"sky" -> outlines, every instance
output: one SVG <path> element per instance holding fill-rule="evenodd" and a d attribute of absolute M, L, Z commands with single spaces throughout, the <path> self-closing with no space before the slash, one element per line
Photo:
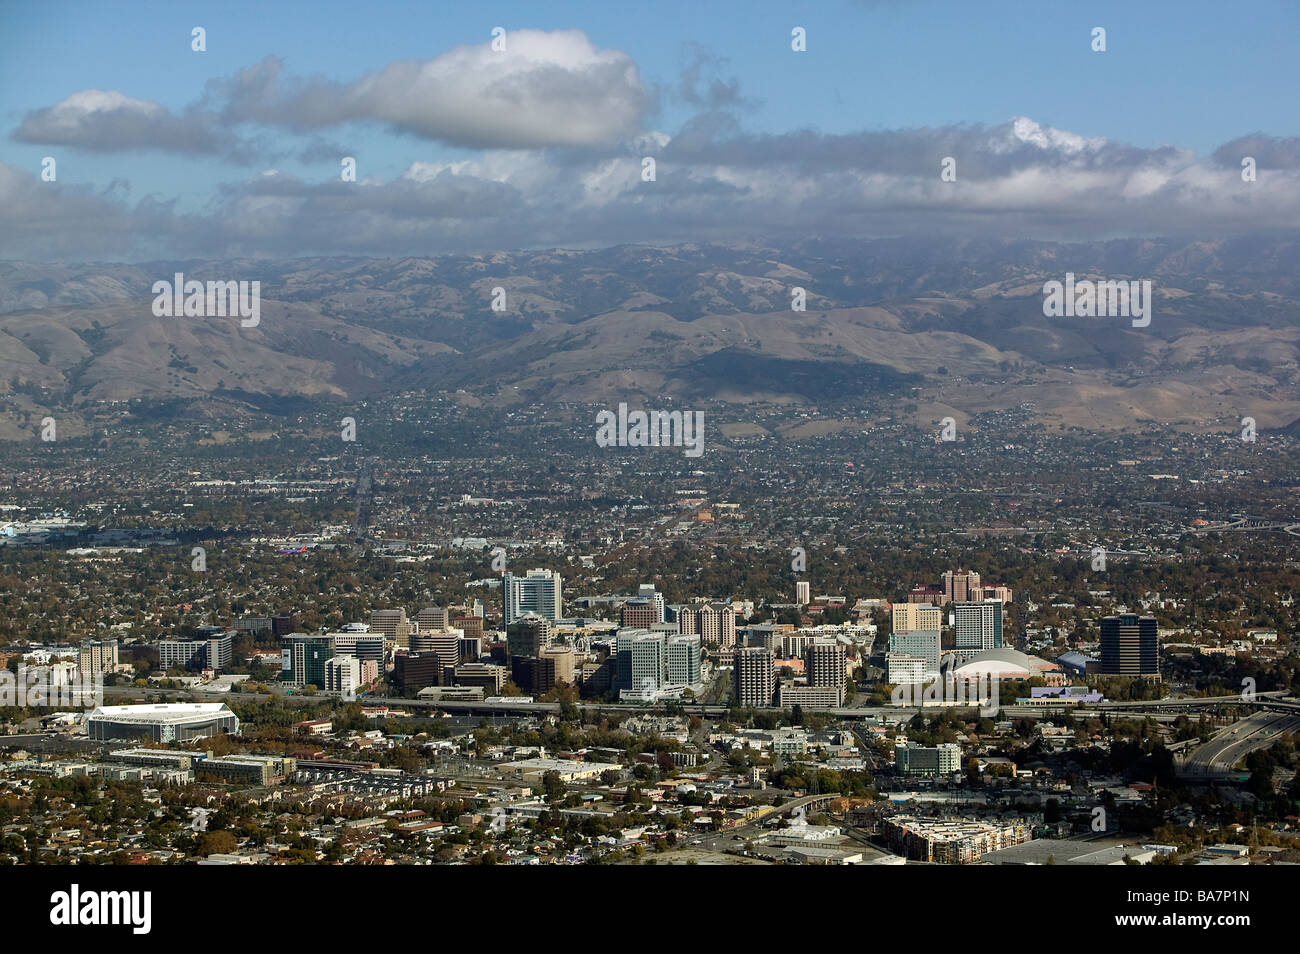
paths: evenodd
<path fill-rule="evenodd" d="M 940 0 L 589 3 L 30 3 L 0 0 L 0 258 L 42 261 L 325 254 L 402 255 L 515 248 L 844 236 L 957 235 L 1080 240 L 1133 235 L 1217 236 L 1287 231 L 1300 221 L 1300 155 L 1294 91 L 1300 88 L 1300 5 L 1293 2 L 944 2 Z M 356 159 L 355 182 L 341 178 L 343 157 Z M 192 49 L 195 27 L 203 28 L 206 50 Z M 792 49 L 797 27 L 806 49 Z M 54 181 L 41 178 L 53 158 Z"/>

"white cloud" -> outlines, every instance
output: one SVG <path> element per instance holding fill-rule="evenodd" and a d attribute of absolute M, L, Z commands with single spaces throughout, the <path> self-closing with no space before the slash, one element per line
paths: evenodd
<path fill-rule="evenodd" d="M 226 122 L 254 121 L 303 131 L 351 121 L 375 121 L 419 137 L 467 147 L 523 149 L 550 146 L 601 146 L 635 134 L 654 100 L 641 81 L 635 63 L 622 51 L 596 49 L 581 31 L 510 31 L 505 52 L 494 51 L 489 44 L 457 47 L 429 61 L 398 61 L 350 83 L 285 78 L 282 62 L 272 57 L 228 80 L 213 83 L 209 96 L 222 104 Z"/>

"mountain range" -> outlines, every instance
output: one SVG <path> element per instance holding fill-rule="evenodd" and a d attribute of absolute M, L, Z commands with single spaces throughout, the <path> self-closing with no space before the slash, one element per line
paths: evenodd
<path fill-rule="evenodd" d="M 1263 429 L 1292 427 L 1300 418 L 1300 239 L 1124 240 L 1081 244 L 951 240 L 824 241 L 525 251 L 393 260 L 325 258 L 54 265 L 0 262 L 0 438 L 29 440 L 42 414 L 59 412 L 75 427 L 82 410 L 107 402 L 176 402 L 196 415 L 253 413 L 315 402 L 347 402 L 395 389 L 443 391 L 466 403 L 699 401 L 768 402 L 832 409 L 881 404 L 924 425 L 950 415 L 962 423 L 983 412 L 1026 406 L 1047 425 L 1111 431 L 1154 423 L 1227 429 L 1249 414 Z M 1137 329 L 1124 318 L 1045 318 L 1042 285 L 1069 273 L 1080 279 L 1152 281 L 1155 301 L 1151 326 Z M 257 327 L 241 327 L 238 318 L 154 317 L 152 285 L 178 272 L 202 281 L 260 280 L 262 313 Z M 805 310 L 792 310 L 796 289 L 804 289 Z"/>

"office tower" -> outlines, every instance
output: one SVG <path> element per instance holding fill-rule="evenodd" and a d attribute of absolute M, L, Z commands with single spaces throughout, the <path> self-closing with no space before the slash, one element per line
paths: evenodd
<path fill-rule="evenodd" d="M 470 661 L 477 661 L 482 654 L 482 648 L 483 640 L 481 636 L 469 637 L 471 636 L 463 636 L 458 640 L 459 646 L 459 658 Z"/>
<path fill-rule="evenodd" d="M 543 650 L 541 656 L 552 660 L 554 664 L 554 683 L 559 684 L 575 685 L 575 674 L 576 654 L 572 648 L 565 646 L 550 646 Z"/>
<path fill-rule="evenodd" d="M 562 588 L 560 575 L 554 571 L 543 569 L 534 569 L 522 578 L 506 572 L 502 581 L 502 591 L 504 623 L 507 627 L 517 619 L 532 612 L 552 622 L 562 617 Z"/>
<path fill-rule="evenodd" d="M 446 630 L 449 625 L 449 612 L 447 608 L 439 607 L 425 607 L 418 611 L 416 618 L 420 633 Z"/>
<path fill-rule="evenodd" d="M 370 631 L 381 634 L 390 639 L 394 639 L 400 635 L 409 636 L 411 629 L 407 628 L 402 632 L 403 627 L 409 627 L 409 623 L 405 609 L 387 609 L 383 610 L 371 610 Z"/>
<path fill-rule="evenodd" d="M 1100 669 L 1102 674 L 1159 678 L 1159 651 L 1156 619 L 1151 616 L 1140 617 L 1135 614 L 1105 617 L 1101 620 Z"/>
<path fill-rule="evenodd" d="M 943 575 L 943 591 L 944 599 L 954 603 L 971 601 L 975 599 L 971 594 L 971 589 L 980 587 L 980 575 L 973 571 L 967 572 L 960 569 L 956 571 L 946 571 Z"/>
<path fill-rule="evenodd" d="M 620 627 L 631 628 L 649 629 L 660 622 L 660 612 L 653 599 L 637 597 L 626 600 L 620 609 Z"/>
<path fill-rule="evenodd" d="M 248 634 L 256 637 L 260 635 L 268 635 L 272 633 L 272 621 L 270 617 L 264 616 L 244 616 L 232 623 L 232 628 L 238 633 Z"/>
<path fill-rule="evenodd" d="M 892 633 L 889 638 L 889 653 L 919 658 L 924 661 L 924 676 L 933 676 L 939 672 L 941 660 L 941 638 L 939 629 L 931 630 L 914 630 Z M 889 679 L 891 683 L 897 684 L 895 680 Z"/>
<path fill-rule="evenodd" d="M 544 617 L 534 614 L 530 614 L 518 618 L 507 627 L 507 649 L 510 657 L 537 657 L 550 643 L 551 623 Z"/>
<path fill-rule="evenodd" d="M 661 623 L 666 622 L 666 603 L 663 594 L 658 592 L 653 584 L 640 584 L 638 591 L 638 597 L 650 599 L 654 603 L 657 615 L 654 622 Z"/>
<path fill-rule="evenodd" d="M 556 681 L 556 660 L 550 656 L 545 655 L 538 657 L 511 657 L 511 677 L 516 686 L 526 694 L 536 697 L 546 694 L 554 688 Z"/>
<path fill-rule="evenodd" d="M 441 658 L 434 654 L 400 652 L 395 656 L 393 678 L 401 687 L 403 694 L 409 694 L 430 686 L 446 685 L 445 673 Z"/>
<path fill-rule="evenodd" d="M 896 633 L 917 630 L 941 630 L 942 611 L 938 606 L 922 603 L 899 603 L 892 606 L 892 631 Z"/>
<path fill-rule="evenodd" d="M 729 604 L 696 602 L 683 607 L 678 614 L 679 631 L 684 635 L 700 635 L 702 644 L 717 644 L 722 651 L 734 648 L 736 644 L 736 617 Z"/>
<path fill-rule="evenodd" d="M 292 634 L 297 628 L 296 614 L 291 613 L 273 616 L 271 620 L 272 632 L 273 637 L 280 638 Z"/>
<path fill-rule="evenodd" d="M 955 628 L 955 648 L 959 651 L 965 650 L 978 652 L 994 648 L 1000 648 L 1003 644 L 1003 603 L 996 601 L 958 602 L 954 605 Z"/>
<path fill-rule="evenodd" d="M 328 659 L 325 664 L 325 683 L 320 688 L 327 692 L 339 692 L 350 696 L 355 694 L 361 686 L 361 661 L 354 656 L 348 655 L 337 655 Z"/>
<path fill-rule="evenodd" d="M 229 668 L 233 662 L 233 644 L 235 633 L 231 631 L 209 635 L 207 639 L 207 645 L 204 650 L 204 668 L 212 669 L 219 672 Z"/>
<path fill-rule="evenodd" d="M 764 648 L 751 647 L 736 650 L 734 656 L 734 688 L 736 703 L 741 706 L 750 707 L 766 707 L 771 706 L 776 686 L 772 652 Z"/>
<path fill-rule="evenodd" d="M 811 601 L 810 581 L 797 581 L 796 586 L 796 594 L 795 601 L 798 606 L 807 606 Z"/>
<path fill-rule="evenodd" d="M 83 640 L 80 645 L 78 656 L 78 668 L 83 677 L 98 673 L 112 673 L 119 664 L 118 641 L 114 638 L 105 640 Z"/>
<path fill-rule="evenodd" d="M 299 634 L 291 634 L 282 640 L 282 669 L 289 672 L 291 684 L 298 686 L 313 685 L 319 688 L 324 686 L 326 681 L 326 662 L 334 656 L 333 641 L 330 636 Z"/>
<path fill-rule="evenodd" d="M 483 688 L 488 695 L 495 695 L 499 694 L 507 678 L 508 671 L 505 667 L 477 662 L 475 663 L 463 663 L 455 667 L 453 675 L 455 685 L 462 686 L 478 686 Z"/>
<path fill-rule="evenodd" d="M 444 667 L 454 667 L 460 660 L 461 649 L 460 642 L 462 635 L 460 631 L 454 629 L 438 630 L 424 632 L 422 627 L 421 632 L 412 634 L 410 638 L 410 648 L 413 653 L 432 654 L 438 657 Z"/>
<path fill-rule="evenodd" d="M 808 685 L 816 687 L 828 687 L 842 689 L 846 682 L 846 654 L 845 647 L 833 638 L 817 638 L 806 650 L 807 678 Z"/>
<path fill-rule="evenodd" d="M 623 690 L 645 691 L 658 689 L 665 683 L 665 633 L 652 633 L 643 629 L 623 629 L 618 632 L 615 642 L 616 672 L 616 689 Z"/>
<path fill-rule="evenodd" d="M 482 638 L 484 634 L 484 620 L 482 616 L 468 615 L 455 615 L 451 618 L 450 627 L 462 630 L 466 638 Z"/>
<path fill-rule="evenodd" d="M 385 638 L 382 634 L 361 631 L 359 626 L 349 630 L 346 626 L 343 631 L 329 634 L 335 655 L 352 655 L 361 660 L 373 661 L 382 673 L 386 668 L 386 655 Z"/>
<path fill-rule="evenodd" d="M 667 643 L 666 684 L 677 686 L 695 686 L 701 683 L 701 642 L 697 636 L 683 635 L 668 635 Z"/>

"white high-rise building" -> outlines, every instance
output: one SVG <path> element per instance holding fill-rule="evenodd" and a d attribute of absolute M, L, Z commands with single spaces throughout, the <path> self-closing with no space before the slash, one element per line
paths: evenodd
<path fill-rule="evenodd" d="M 888 652 L 886 656 L 886 680 L 889 684 L 897 686 L 922 684 L 926 681 L 927 665 L 927 660 L 921 657 L 897 652 Z"/>
<path fill-rule="evenodd" d="M 353 655 L 337 655 L 327 660 L 325 664 L 325 692 L 339 692 L 349 696 L 354 696 L 361 683 L 361 661 Z"/>
<path fill-rule="evenodd" d="M 701 681 L 701 642 L 697 636 L 669 635 L 667 641 L 666 683 L 670 685 L 697 686 Z"/>
<path fill-rule="evenodd" d="M 520 577 L 507 573 L 503 576 L 502 589 L 504 624 L 508 626 L 517 619 L 531 612 L 555 623 L 562 615 L 562 583 L 560 575 L 554 571 L 538 568 L 530 571 L 526 576 Z"/>

